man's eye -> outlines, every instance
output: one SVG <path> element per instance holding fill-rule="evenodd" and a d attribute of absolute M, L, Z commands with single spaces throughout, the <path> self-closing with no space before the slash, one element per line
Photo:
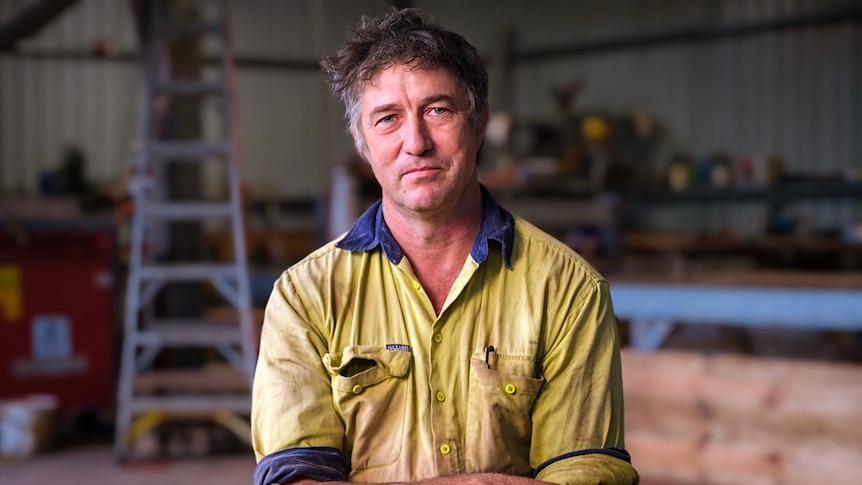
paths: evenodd
<path fill-rule="evenodd" d="M 388 124 L 394 121 L 394 115 L 388 115 L 383 117 L 378 121 L 381 123 Z"/>
<path fill-rule="evenodd" d="M 444 114 L 448 112 L 448 109 L 441 107 L 433 107 L 435 108 L 431 108 L 431 112 L 436 115 L 440 115 Z"/>

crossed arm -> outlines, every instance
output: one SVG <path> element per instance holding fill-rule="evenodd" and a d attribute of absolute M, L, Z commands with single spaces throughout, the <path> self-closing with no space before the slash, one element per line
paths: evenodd
<path fill-rule="evenodd" d="M 526 477 L 521 477 L 508 475 L 497 473 L 478 473 L 445 477 L 439 477 L 420 481 L 415 483 L 431 485 L 523 485 L 549 484 L 552 482 L 546 482 Z M 301 480 L 293 483 L 293 485 L 310 485 L 321 483 L 311 480 Z M 349 482 L 327 482 L 325 483 L 336 485 L 346 484 Z"/>

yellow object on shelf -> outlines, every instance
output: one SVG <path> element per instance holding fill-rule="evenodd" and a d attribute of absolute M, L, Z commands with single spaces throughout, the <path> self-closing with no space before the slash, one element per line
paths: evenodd
<path fill-rule="evenodd" d="M 593 115 L 588 115 L 583 118 L 581 122 L 581 129 L 584 136 L 591 141 L 603 142 L 609 139 L 611 134 L 612 129 L 609 122 L 603 118 Z"/>

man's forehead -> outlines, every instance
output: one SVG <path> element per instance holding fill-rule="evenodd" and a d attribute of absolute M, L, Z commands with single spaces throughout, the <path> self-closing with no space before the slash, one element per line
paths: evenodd
<path fill-rule="evenodd" d="M 444 67 L 425 67 L 413 62 L 409 63 L 393 64 L 380 68 L 367 80 L 362 85 L 361 97 L 365 97 L 369 92 L 370 87 L 376 96 L 387 92 L 378 90 L 384 83 L 398 77 L 402 74 L 407 74 L 407 77 L 423 77 L 427 79 L 436 78 L 432 85 L 439 91 L 431 96 L 447 95 L 459 101 L 466 98 L 466 94 L 459 87 L 459 83 L 449 70 Z"/>
<path fill-rule="evenodd" d="M 454 81 L 455 77 L 449 68 L 442 66 L 432 65 L 415 60 L 407 62 L 399 62 L 387 64 L 373 71 L 370 76 L 365 82 L 365 84 L 372 84 L 383 75 L 402 72 L 407 73 L 430 74 L 440 73 Z"/>

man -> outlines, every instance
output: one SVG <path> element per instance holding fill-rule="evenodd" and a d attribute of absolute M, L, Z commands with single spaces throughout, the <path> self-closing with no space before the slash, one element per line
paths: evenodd
<path fill-rule="evenodd" d="M 623 446 L 623 413 L 619 353 L 607 282 L 573 251 L 521 219 L 504 211 L 478 182 L 477 159 L 488 117 L 487 76 L 476 51 L 460 36 L 433 25 L 417 9 L 395 11 L 375 22 L 365 19 L 337 55 L 322 60 L 335 92 L 345 104 L 350 132 L 382 188 L 382 196 L 341 239 L 329 243 L 283 273 L 275 285 L 266 312 L 254 385 L 253 440 L 257 459 L 256 484 L 332 481 L 526 484 L 530 483 L 625 484 L 638 482 Z"/>

